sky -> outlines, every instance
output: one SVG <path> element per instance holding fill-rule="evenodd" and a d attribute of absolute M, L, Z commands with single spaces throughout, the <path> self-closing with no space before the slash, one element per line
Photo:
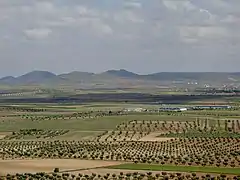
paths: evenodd
<path fill-rule="evenodd" d="M 240 63 L 240 0 L 234 0 L 0 0 L 0 76 L 12 75 L 17 76 L 33 70 L 47 70 L 58 74 L 72 71 L 101 72 L 111 69 L 126 69 L 141 74 L 160 72 L 185 71 L 189 72 L 200 71 L 239 71 Z"/>

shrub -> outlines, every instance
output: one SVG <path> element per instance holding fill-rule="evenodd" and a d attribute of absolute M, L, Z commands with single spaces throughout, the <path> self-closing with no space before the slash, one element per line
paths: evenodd
<path fill-rule="evenodd" d="M 55 168 L 54 171 L 54 173 L 59 173 L 60 172 L 59 168 Z"/>

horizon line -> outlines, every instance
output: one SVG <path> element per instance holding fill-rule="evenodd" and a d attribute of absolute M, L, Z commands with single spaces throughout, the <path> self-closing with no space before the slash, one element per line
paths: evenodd
<path fill-rule="evenodd" d="M 106 73 L 109 71 L 124 71 L 135 74 L 141 76 L 151 75 L 163 73 L 240 73 L 240 72 L 236 71 L 165 71 L 155 72 L 143 74 L 134 72 L 129 70 L 124 69 L 120 68 L 122 69 L 110 69 L 105 71 L 99 72 L 94 72 L 80 71 L 76 70 L 72 71 L 59 73 L 55 73 L 51 71 L 47 70 L 34 70 L 27 72 L 26 72 L 21 75 L 16 76 L 8 75 L 0 77 L 0 79 L 7 77 L 11 77 L 15 78 L 20 77 L 27 74 L 35 72 L 42 72 L 51 73 L 57 76 L 63 75 L 64 74 L 68 74 L 76 72 L 83 73 L 96 74 L 94 75 Z"/>

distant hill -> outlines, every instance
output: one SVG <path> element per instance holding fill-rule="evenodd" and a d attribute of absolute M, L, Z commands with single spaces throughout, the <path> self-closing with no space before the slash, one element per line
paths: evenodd
<path fill-rule="evenodd" d="M 133 78 L 141 77 L 137 74 L 132 72 L 122 69 L 118 70 L 109 70 L 101 74 L 107 74 L 118 77 Z"/>
<path fill-rule="evenodd" d="M 63 80 L 77 82 L 87 81 L 91 79 L 93 79 L 91 78 L 95 75 L 94 73 L 84 72 L 74 71 L 69 73 L 63 74 L 61 74 L 57 76 L 63 79 Z"/>
<path fill-rule="evenodd" d="M 129 87 L 131 84 L 135 86 L 141 83 L 141 85 L 145 84 L 146 86 L 151 85 L 157 86 L 161 84 L 170 84 L 175 81 L 181 81 L 183 84 L 188 82 L 195 81 L 202 83 L 236 83 L 240 83 L 240 72 L 233 73 L 221 72 L 164 72 L 142 75 L 141 75 L 122 69 L 119 70 L 109 70 L 105 72 L 96 74 L 94 73 L 74 71 L 69 73 L 61 74 L 57 75 L 51 72 L 45 71 L 34 71 L 30 72 L 18 77 L 7 76 L 0 79 L 0 84 L 9 85 L 29 85 L 33 84 L 42 85 L 48 85 L 52 86 L 63 85 L 73 86 L 75 85 L 83 87 L 85 86 L 88 87 L 96 86 L 101 88 L 112 87 L 121 87 L 125 86 Z"/>
<path fill-rule="evenodd" d="M 46 71 L 32 71 L 32 72 L 25 74 L 17 78 L 17 81 L 20 83 L 40 83 L 46 80 L 48 80 L 52 78 L 56 78 L 58 76 L 50 72 Z"/>
<path fill-rule="evenodd" d="M 11 84 L 17 84 L 21 85 L 24 84 L 41 83 L 50 79 L 58 78 L 56 77 L 58 76 L 53 73 L 46 71 L 33 71 L 28 73 L 27 73 L 18 77 L 11 77 L 13 76 L 3 77 L 4 78 L 0 79 L 0 83 Z"/>
<path fill-rule="evenodd" d="M 4 77 L 0 79 L 0 83 L 5 83 L 10 84 L 14 83 L 16 78 L 12 76 L 7 76 L 5 77 Z"/>
<path fill-rule="evenodd" d="M 157 73 L 145 75 L 141 76 L 149 79 L 166 80 L 171 80 L 169 81 L 176 80 L 197 80 L 195 81 L 202 80 L 220 80 L 218 79 L 226 80 L 230 77 L 233 77 L 240 78 L 240 73 L 234 73 L 216 72 L 159 72 L 161 73 Z"/>

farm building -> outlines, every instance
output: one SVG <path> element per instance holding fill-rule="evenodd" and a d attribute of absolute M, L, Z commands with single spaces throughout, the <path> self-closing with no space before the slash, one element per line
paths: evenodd
<path fill-rule="evenodd" d="M 196 110 L 199 109 L 201 110 L 206 109 L 228 109 L 233 108 L 231 106 L 227 105 L 211 105 L 205 106 L 207 105 L 204 105 L 200 106 L 196 106 L 192 108 Z"/>
<path fill-rule="evenodd" d="M 124 112 L 144 112 L 147 110 L 143 108 L 127 108 L 129 109 L 124 109 Z"/>
<path fill-rule="evenodd" d="M 164 108 L 160 108 L 159 111 L 173 111 L 178 112 L 187 111 L 187 108 L 181 107 L 162 107 Z"/>

